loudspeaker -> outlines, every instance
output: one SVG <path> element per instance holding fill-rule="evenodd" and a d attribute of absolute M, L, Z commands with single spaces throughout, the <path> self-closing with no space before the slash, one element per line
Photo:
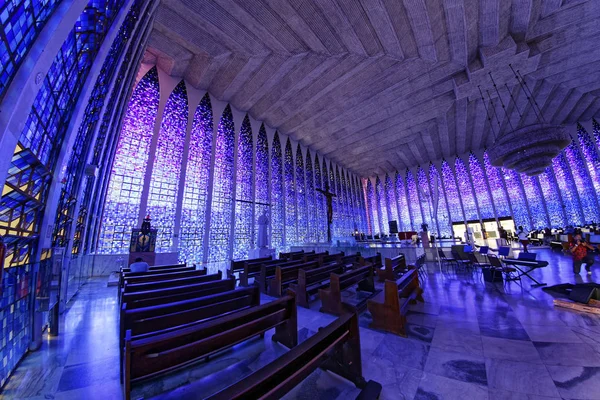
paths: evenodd
<path fill-rule="evenodd" d="M 581 303 L 588 304 L 590 299 L 595 295 L 596 288 L 592 287 L 585 287 L 587 286 L 581 287 L 575 286 L 569 295 L 569 299 Z"/>
<path fill-rule="evenodd" d="M 394 221 L 389 221 L 389 233 L 398 233 L 398 228 L 397 221 L 393 220 Z"/>

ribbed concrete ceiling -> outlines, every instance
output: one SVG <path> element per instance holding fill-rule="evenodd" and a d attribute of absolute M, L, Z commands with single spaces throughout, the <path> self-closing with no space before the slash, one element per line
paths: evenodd
<path fill-rule="evenodd" d="M 600 1 L 551 0 L 163 0 L 158 9 L 145 61 L 155 62 L 170 75 L 184 78 L 195 87 L 204 89 L 324 155 L 363 176 L 383 173 L 489 146 L 498 132 L 535 122 L 535 116 L 507 64 L 511 64 L 523 74 L 547 121 L 567 124 L 600 116 Z M 489 71 L 493 74 L 508 112 L 506 117 L 498 97 L 491 90 Z M 486 106 L 501 117 L 501 127 L 494 121 L 492 130 L 486 116 Z M 518 105 L 509 104 L 509 90 Z M 480 97 L 478 85 L 484 90 L 484 101 Z"/>

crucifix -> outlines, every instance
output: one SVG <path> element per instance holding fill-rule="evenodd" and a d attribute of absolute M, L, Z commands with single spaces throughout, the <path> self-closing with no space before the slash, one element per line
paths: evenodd
<path fill-rule="evenodd" d="M 325 185 L 325 190 L 317 188 L 315 189 L 326 197 L 327 207 L 327 235 L 328 243 L 331 243 L 331 224 L 333 220 L 332 199 L 334 197 L 338 197 L 333 193 L 329 192 L 329 186 L 327 181 Z"/>

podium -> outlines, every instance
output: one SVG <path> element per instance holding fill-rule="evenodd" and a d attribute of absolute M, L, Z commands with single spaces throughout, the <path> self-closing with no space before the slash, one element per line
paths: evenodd
<path fill-rule="evenodd" d="M 131 234 L 129 258 L 127 265 L 131 265 L 138 258 L 140 258 L 151 266 L 155 265 L 156 256 L 155 247 L 157 236 L 157 229 L 152 229 L 150 225 L 150 216 L 147 216 L 144 220 L 140 229 L 133 229 Z"/>

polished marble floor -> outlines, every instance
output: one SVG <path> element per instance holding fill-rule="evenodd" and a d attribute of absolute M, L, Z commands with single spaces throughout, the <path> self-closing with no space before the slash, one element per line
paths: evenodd
<path fill-rule="evenodd" d="M 531 288 L 527 281 L 503 285 L 484 283 L 479 274 L 440 272 L 438 264 L 428 264 L 422 278 L 425 303 L 412 306 L 409 315 L 409 338 L 403 338 L 368 328 L 370 316 L 367 312 L 360 316 L 363 372 L 366 379 L 373 379 L 384 385 L 381 399 L 600 399 L 600 317 L 553 308 L 551 296 L 537 288 Z M 105 279 L 88 282 L 63 316 L 62 334 L 57 337 L 45 337 L 41 350 L 30 354 L 23 360 L 0 394 L 0 399 L 121 399 L 118 364 L 116 288 L 106 288 Z M 286 348 L 272 343 L 268 335 L 244 343 L 224 352 L 213 360 L 134 387 L 134 398 L 195 399 L 211 394 L 266 364 L 285 352 Z M 351 399 L 359 392 L 353 385 L 330 373 L 318 370 L 285 397 L 288 399 Z M 547 250 L 540 250 L 538 258 L 550 261 L 550 266 L 533 274 L 549 284 L 600 281 L 600 262 L 591 275 L 573 276 L 570 258 Z M 333 320 L 332 316 L 318 313 L 318 301 L 313 303 L 310 310 L 299 308 L 299 334 L 302 341 Z"/>

